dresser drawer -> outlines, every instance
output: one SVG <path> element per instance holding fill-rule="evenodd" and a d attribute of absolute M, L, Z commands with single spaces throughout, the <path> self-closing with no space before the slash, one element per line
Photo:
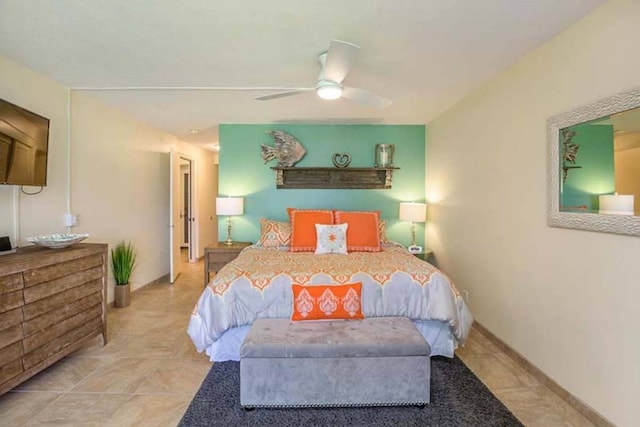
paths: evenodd
<path fill-rule="evenodd" d="M 23 337 L 22 325 L 18 324 L 17 325 L 11 326 L 7 328 L 0 330 L 0 348 L 4 348 L 8 347 L 13 343 L 21 341 Z"/>
<path fill-rule="evenodd" d="M 7 363 L 1 366 L 0 367 L 0 384 L 1 384 L 20 374 L 24 371 L 22 361 L 20 357 Z"/>
<path fill-rule="evenodd" d="M 21 289 L 23 288 L 23 278 L 22 273 L 18 273 L 5 276 L 0 276 L 0 295 L 3 294 Z"/>
<path fill-rule="evenodd" d="M 25 338 L 23 342 L 23 349 L 26 354 L 66 334 L 70 331 L 80 327 L 90 322 L 95 319 L 100 319 L 103 307 L 99 304 L 87 310 L 82 311 L 55 324 L 39 331 Z"/>
<path fill-rule="evenodd" d="M 209 253 L 209 262 L 212 264 L 220 264 L 224 265 L 236 258 L 238 256 L 238 252 L 218 252 L 216 253 Z"/>
<path fill-rule="evenodd" d="M 0 295 L 0 313 L 3 313 L 24 305 L 23 292 L 22 290 L 16 290 L 18 291 L 8 292 Z"/>
<path fill-rule="evenodd" d="M 25 320 L 30 320 L 41 315 L 65 306 L 71 302 L 97 292 L 101 292 L 103 288 L 102 279 L 92 281 L 62 292 L 57 293 L 49 297 L 27 304 L 23 307 Z"/>
<path fill-rule="evenodd" d="M 209 272 L 217 272 L 227 264 L 228 262 L 224 261 L 226 262 L 213 262 L 209 263 Z"/>
<path fill-rule="evenodd" d="M 28 370 L 43 361 L 61 352 L 67 347 L 86 338 L 97 334 L 102 329 L 102 323 L 100 317 L 96 317 L 90 321 L 83 324 L 75 329 L 69 331 L 57 338 L 52 340 L 30 352 L 26 353 L 23 357 L 24 368 Z"/>
<path fill-rule="evenodd" d="M 44 282 L 34 286 L 24 288 L 24 299 L 26 304 L 39 300 L 64 291 L 101 278 L 102 276 L 102 267 L 94 267 L 83 271 L 76 272 L 50 281 Z"/>
<path fill-rule="evenodd" d="M 4 329 L 21 323 L 23 319 L 23 312 L 21 307 L 18 307 L 11 310 L 1 313 L 0 314 L 0 328 Z"/>
<path fill-rule="evenodd" d="M 100 253 L 88 256 L 34 269 L 24 272 L 24 279 L 25 287 L 30 287 L 45 282 L 50 282 L 60 278 L 71 276 L 75 273 L 79 273 L 97 267 L 101 270 L 103 262 L 103 257 Z"/>
<path fill-rule="evenodd" d="M 94 306 L 102 304 L 103 297 L 100 290 L 89 295 L 76 300 L 57 309 L 49 311 L 43 314 L 24 322 L 23 327 L 24 336 L 28 337 L 39 331 L 61 322 Z"/>
<path fill-rule="evenodd" d="M 0 365 L 3 365 L 12 361 L 20 358 L 23 354 L 22 342 L 16 342 L 6 347 L 0 349 Z"/>

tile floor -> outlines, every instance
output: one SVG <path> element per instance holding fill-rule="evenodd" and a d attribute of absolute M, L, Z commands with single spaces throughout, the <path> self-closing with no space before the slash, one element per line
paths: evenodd
<path fill-rule="evenodd" d="M 527 426 L 551 427 L 556 426 L 593 426 L 593 424 L 531 375 L 517 362 L 504 353 L 476 329 L 472 328 L 469 338 L 465 346 L 460 348 L 455 352 L 458 356 L 467 366 L 520 421 Z"/>
<path fill-rule="evenodd" d="M 183 263 L 182 272 L 175 285 L 162 284 L 149 286 L 133 294 L 132 304 L 124 309 L 111 309 L 108 313 L 109 344 L 101 346 L 98 341 L 61 361 L 11 391 L 0 397 L 0 426 L 15 426 L 57 425 L 72 426 L 176 426 L 211 365 L 206 356 L 196 353 L 185 331 L 191 310 L 202 289 L 202 262 L 193 264 Z M 461 359 L 526 426 L 587 426 L 592 424 L 540 383 L 478 332 L 472 329 L 467 345 L 457 353 Z"/>

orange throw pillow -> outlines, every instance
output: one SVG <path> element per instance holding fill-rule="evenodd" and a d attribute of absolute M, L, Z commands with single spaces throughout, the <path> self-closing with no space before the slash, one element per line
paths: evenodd
<path fill-rule="evenodd" d="M 307 251 L 314 252 L 316 248 L 317 238 L 315 224 L 320 224 L 329 225 L 333 224 L 333 211 L 329 210 L 305 210 L 289 208 L 288 210 L 290 218 L 291 228 L 291 245 L 290 250 L 293 252 L 303 252 Z"/>
<path fill-rule="evenodd" d="M 380 242 L 379 211 L 334 211 L 334 218 L 336 224 L 348 223 L 347 234 L 347 248 L 348 252 L 377 252 L 381 250 Z"/>
<path fill-rule="evenodd" d="M 362 282 L 342 285 L 304 285 L 292 284 L 293 300 L 293 312 L 291 317 L 291 321 L 336 319 L 363 319 L 361 298 Z"/>

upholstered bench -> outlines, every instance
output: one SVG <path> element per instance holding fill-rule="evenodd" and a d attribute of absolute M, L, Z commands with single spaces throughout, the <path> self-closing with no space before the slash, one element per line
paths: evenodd
<path fill-rule="evenodd" d="M 240 351 L 241 356 L 240 367 L 241 405 L 246 408 L 257 407 L 371 406 L 424 405 L 430 401 L 430 347 L 409 319 L 395 317 L 340 321 L 292 322 L 288 319 L 257 319 L 245 339 Z"/>

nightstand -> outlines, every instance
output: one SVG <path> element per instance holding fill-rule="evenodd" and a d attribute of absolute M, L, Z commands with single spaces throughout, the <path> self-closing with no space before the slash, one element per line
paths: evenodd
<path fill-rule="evenodd" d="M 218 242 L 213 244 L 212 244 L 205 247 L 204 261 L 204 278 L 205 286 L 207 285 L 210 279 L 210 273 L 219 271 L 222 267 L 237 257 L 240 251 L 253 243 L 249 242 L 235 242 L 231 245 L 226 245 L 222 242 Z"/>
<path fill-rule="evenodd" d="M 422 252 L 411 254 L 424 261 L 430 262 L 429 261 L 430 259 L 433 254 L 433 251 L 427 248 L 424 248 Z"/>

